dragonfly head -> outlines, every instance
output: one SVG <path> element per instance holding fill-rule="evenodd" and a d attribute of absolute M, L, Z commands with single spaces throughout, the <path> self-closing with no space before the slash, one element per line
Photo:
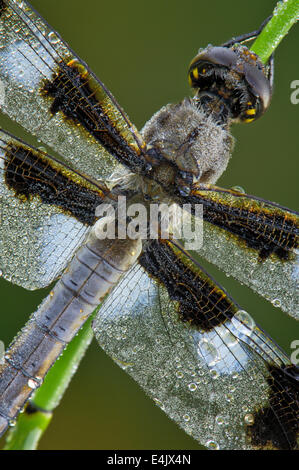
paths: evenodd
<path fill-rule="evenodd" d="M 237 43 L 230 47 L 219 47 L 209 46 L 198 53 L 189 66 L 188 77 L 190 85 L 196 92 L 196 98 L 198 105 L 210 110 L 215 115 L 215 119 L 224 123 L 229 121 L 249 123 L 255 120 L 263 114 L 269 106 L 272 92 L 272 85 L 267 66 L 264 66 L 258 56 L 243 45 Z"/>

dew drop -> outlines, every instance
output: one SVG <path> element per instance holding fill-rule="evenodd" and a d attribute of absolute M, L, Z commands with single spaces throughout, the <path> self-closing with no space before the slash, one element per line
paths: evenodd
<path fill-rule="evenodd" d="M 281 306 L 281 300 L 277 298 L 276 298 L 271 301 L 271 302 L 274 307 L 276 307 L 280 308 Z"/>
<path fill-rule="evenodd" d="M 216 418 L 216 422 L 219 426 L 220 425 L 224 424 L 224 418 L 221 416 L 217 416 Z"/>
<path fill-rule="evenodd" d="M 59 41 L 59 39 L 58 36 L 54 33 L 56 32 L 51 31 L 48 35 L 49 42 L 54 45 L 55 43 L 56 45 Z"/>
<path fill-rule="evenodd" d="M 190 383 L 189 382 L 188 387 L 190 391 L 195 391 L 197 389 L 197 385 L 194 383 Z"/>
<path fill-rule="evenodd" d="M 240 193 L 245 194 L 245 191 L 243 187 L 237 185 L 230 188 L 232 189 L 232 190 Z"/>
<path fill-rule="evenodd" d="M 184 414 L 186 415 L 183 415 L 183 419 L 185 422 L 189 422 L 190 420 L 190 416 L 188 414 Z"/>
<path fill-rule="evenodd" d="M 217 379 L 219 376 L 219 372 L 217 370 L 213 369 L 212 371 L 211 369 L 211 375 L 213 379 Z"/>
<path fill-rule="evenodd" d="M 34 390 L 34 389 L 38 388 L 41 384 L 42 383 L 42 379 L 39 377 L 35 377 L 34 379 L 32 378 L 29 379 L 27 383 L 28 387 L 29 387 Z"/>
<path fill-rule="evenodd" d="M 231 321 L 241 334 L 243 334 L 247 336 L 251 336 L 255 327 L 255 323 L 252 317 L 244 310 L 238 310 L 235 314 Z"/>
<path fill-rule="evenodd" d="M 218 331 L 223 341 L 228 347 L 232 347 L 236 345 L 239 341 L 237 337 L 233 335 L 230 331 L 221 329 L 216 330 Z"/>
<path fill-rule="evenodd" d="M 219 450 L 219 446 L 218 443 L 213 440 L 208 440 L 205 445 L 210 449 L 215 450 Z"/>
<path fill-rule="evenodd" d="M 199 341 L 197 350 L 199 355 L 203 357 L 209 366 L 212 366 L 216 364 L 221 358 L 219 352 L 212 342 L 211 342 L 205 338 L 203 338 L 203 339 Z"/>
<path fill-rule="evenodd" d="M 231 402 L 233 399 L 233 395 L 230 393 L 226 394 L 225 397 L 227 402 Z"/>
<path fill-rule="evenodd" d="M 248 425 L 253 425 L 254 423 L 254 417 L 251 413 L 247 413 L 244 417 L 244 422 Z"/>
<path fill-rule="evenodd" d="M 163 404 L 159 399 L 155 398 L 153 398 L 154 401 L 156 405 L 160 407 L 162 409 L 164 409 L 164 405 Z"/>

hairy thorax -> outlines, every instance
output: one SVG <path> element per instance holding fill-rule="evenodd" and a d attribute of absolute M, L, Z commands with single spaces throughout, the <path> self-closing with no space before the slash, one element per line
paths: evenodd
<path fill-rule="evenodd" d="M 144 175 L 128 172 L 122 167 L 112 175 L 111 183 L 114 188 L 118 187 L 120 191 L 138 193 L 145 196 L 150 200 L 156 200 L 168 202 L 172 199 L 173 195 L 178 193 L 187 194 L 194 183 L 207 183 L 214 184 L 224 171 L 227 166 L 233 146 L 233 139 L 229 131 L 229 125 L 217 122 L 217 112 L 209 112 L 202 107 L 198 106 L 196 99 L 187 98 L 177 104 L 168 104 L 156 113 L 144 126 L 141 133 L 147 145 L 147 157 L 152 167 L 150 175 Z"/>

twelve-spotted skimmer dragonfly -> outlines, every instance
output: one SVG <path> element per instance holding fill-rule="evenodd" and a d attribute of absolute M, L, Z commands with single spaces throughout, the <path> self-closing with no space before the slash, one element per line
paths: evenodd
<path fill-rule="evenodd" d="M 1 266 L 4 276 L 27 288 L 36 288 L 47 285 L 61 274 L 77 249 L 76 258 L 29 324 L 25 336 L 19 336 L 7 355 L 0 381 L 0 426 L 3 430 L 33 392 L 30 383 L 41 380 L 48 367 L 96 305 L 81 286 L 82 278 L 95 280 L 97 303 L 108 290 L 107 281 L 117 281 L 124 270 L 129 269 L 103 305 L 93 328 L 102 347 L 140 383 L 146 391 L 185 431 L 211 448 L 295 448 L 298 429 L 298 399 L 297 370 L 283 353 L 254 323 L 251 317 L 232 300 L 174 240 L 157 240 L 145 242 L 137 264 L 132 264 L 139 248 L 136 241 L 121 240 L 109 245 L 91 237 L 84 243 L 87 234 L 96 220 L 95 209 L 105 201 L 113 202 L 119 193 L 131 198 L 170 199 L 180 205 L 186 202 L 204 204 L 204 241 L 200 254 L 271 300 L 279 299 L 283 310 L 298 318 L 298 299 L 296 295 L 298 214 L 275 205 L 234 191 L 224 190 L 212 185 L 226 165 L 230 144 L 226 124 L 231 117 L 250 120 L 267 106 L 270 93 L 268 82 L 253 56 L 244 49 L 208 49 L 191 64 L 189 78 L 194 88 L 203 90 L 195 100 L 186 100 L 179 106 L 165 108 L 151 120 L 140 136 L 107 89 L 91 73 L 58 36 L 25 2 L 1 1 L 1 26 L 0 77 L 6 91 L 3 111 L 60 153 L 70 166 L 65 165 L 2 131 L 1 138 Z M 215 78 L 218 71 L 229 73 L 232 67 L 234 75 L 239 72 L 238 87 L 249 98 L 240 105 L 233 91 L 223 98 L 227 83 Z M 214 139 L 204 143 L 208 132 L 217 134 L 220 142 L 216 164 L 208 159 Z M 113 170 L 127 179 L 113 187 L 108 179 Z M 135 177 L 115 168 L 118 162 L 124 164 Z M 66 312 L 66 304 L 72 316 L 61 316 L 62 324 L 57 320 L 60 312 Z M 237 61 L 243 61 L 248 70 L 240 74 Z M 198 142 L 202 161 L 197 162 L 194 155 Z M 227 408 L 233 381 L 235 398 Z M 186 119 L 180 135 L 177 122 Z M 262 97 L 254 101 L 253 88 Z M 11 399 L 17 389 L 20 394 Z"/>

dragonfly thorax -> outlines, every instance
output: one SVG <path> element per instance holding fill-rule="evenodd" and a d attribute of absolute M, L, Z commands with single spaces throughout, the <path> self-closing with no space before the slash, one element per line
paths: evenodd
<path fill-rule="evenodd" d="M 233 139 L 226 127 L 215 120 L 212 113 L 208 113 L 205 108 L 197 106 L 196 100 L 187 98 L 177 104 L 169 104 L 156 113 L 145 125 L 142 131 L 142 135 L 150 147 L 149 155 L 156 164 L 153 168 L 154 174 L 153 179 L 161 183 L 164 188 L 171 191 L 171 186 L 187 186 L 191 187 L 193 183 L 199 182 L 208 183 L 215 183 L 227 166 L 233 145 Z"/>

